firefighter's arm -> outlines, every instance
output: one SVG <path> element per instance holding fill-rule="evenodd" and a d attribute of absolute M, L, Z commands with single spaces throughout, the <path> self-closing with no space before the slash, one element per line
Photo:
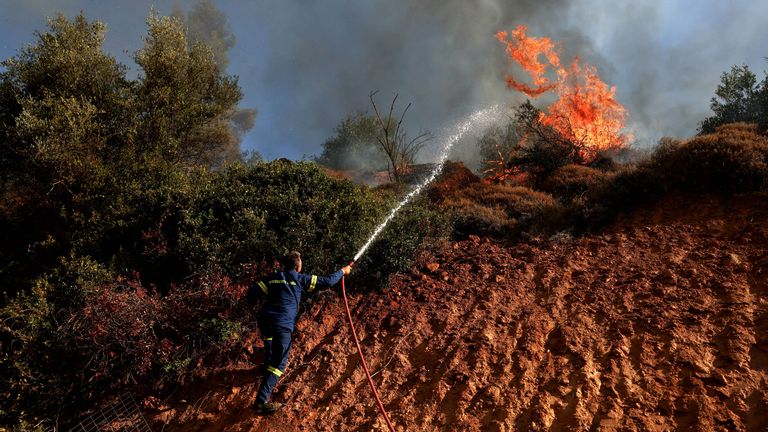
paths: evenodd
<path fill-rule="evenodd" d="M 323 288 L 330 287 L 337 284 L 341 279 L 342 275 L 347 275 L 351 270 L 350 266 L 345 266 L 339 270 L 329 275 L 325 276 L 311 275 L 307 275 L 308 280 L 307 281 L 306 288 L 307 292 L 311 292 L 319 288 Z"/>

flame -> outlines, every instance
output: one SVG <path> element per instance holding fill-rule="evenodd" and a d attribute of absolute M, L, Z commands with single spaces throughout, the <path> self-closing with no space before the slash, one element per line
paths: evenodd
<path fill-rule="evenodd" d="M 623 133 L 627 115 L 626 110 L 615 98 L 616 86 L 609 86 L 600 79 L 594 66 L 582 62 L 576 57 L 568 67 L 562 67 L 558 52 L 558 46 L 548 38 L 544 37 L 539 38 L 526 36 L 527 27 L 520 25 L 510 35 L 504 31 L 497 32 L 496 37 L 501 43 L 506 44 L 507 55 L 529 75 L 533 85 L 524 84 L 511 75 L 506 76 L 507 86 L 534 98 L 551 91 L 557 96 L 557 100 L 541 113 L 540 122 L 551 127 L 566 139 L 582 147 L 582 155 L 587 162 L 593 160 L 600 151 L 626 147 L 631 137 Z M 552 80 L 546 76 L 550 69 L 557 78 Z M 546 59 L 546 63 L 539 60 L 542 56 Z"/>

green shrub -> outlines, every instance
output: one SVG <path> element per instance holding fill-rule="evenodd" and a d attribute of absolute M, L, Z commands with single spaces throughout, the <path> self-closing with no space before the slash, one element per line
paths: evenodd
<path fill-rule="evenodd" d="M 431 204 L 427 199 L 419 198 L 403 207 L 362 257 L 354 274 L 355 280 L 363 279 L 365 284 L 373 287 L 386 285 L 390 275 L 396 272 L 404 271 L 412 264 L 416 251 L 421 248 L 428 247 L 432 240 L 448 237 L 450 230 L 450 222 L 440 207 Z M 397 201 L 392 200 L 389 205 L 394 206 Z M 359 247 L 364 244 L 360 242 Z"/>
<path fill-rule="evenodd" d="M 213 266 L 230 275 L 238 276 L 244 264 L 256 262 L 271 265 L 274 260 L 291 250 L 302 251 L 306 271 L 325 272 L 335 269 L 353 254 L 385 210 L 385 203 L 367 189 L 353 184 L 349 181 L 331 178 L 315 163 L 294 163 L 278 161 L 247 166 L 240 164 L 230 166 L 199 190 L 188 208 L 183 211 L 176 254 L 188 261 L 189 268 L 197 270 Z"/>

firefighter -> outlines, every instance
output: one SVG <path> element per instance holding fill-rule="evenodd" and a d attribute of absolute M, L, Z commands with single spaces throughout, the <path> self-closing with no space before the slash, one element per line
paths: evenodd
<path fill-rule="evenodd" d="M 259 315 L 258 324 L 263 340 L 265 352 L 264 359 L 264 373 L 253 408 L 257 414 L 270 414 L 278 410 L 283 404 L 269 402 L 272 391 L 280 377 L 284 372 L 290 349 L 292 335 L 303 291 L 312 292 L 317 289 L 333 286 L 339 282 L 343 275 L 348 275 L 352 269 L 348 265 L 327 276 L 319 276 L 301 273 L 302 262 L 300 253 L 293 251 L 284 257 L 282 264 L 282 271 L 271 274 L 265 279 L 257 282 L 251 289 L 267 297 Z"/>

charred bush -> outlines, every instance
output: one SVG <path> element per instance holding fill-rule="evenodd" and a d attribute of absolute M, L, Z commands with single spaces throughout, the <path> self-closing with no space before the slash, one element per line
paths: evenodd
<path fill-rule="evenodd" d="M 455 234 L 461 237 L 471 234 L 487 234 L 499 237 L 511 237 L 523 230 L 539 230 L 551 223 L 551 218 L 559 213 L 559 204 L 551 195 L 524 187 L 516 187 L 483 183 L 474 183 L 459 191 L 451 198 L 445 200 L 443 204 L 453 214 Z"/>
<path fill-rule="evenodd" d="M 557 169 L 543 181 L 541 189 L 551 194 L 560 200 L 565 203 L 572 202 L 576 197 L 583 196 L 587 191 L 597 188 L 606 178 L 606 174 L 598 169 L 577 165 L 567 165 Z"/>
<path fill-rule="evenodd" d="M 517 221 L 507 215 L 504 209 L 497 207 L 492 207 L 486 206 L 465 198 L 461 198 L 447 203 L 448 208 L 453 214 L 455 235 L 459 238 L 467 238 L 470 234 L 494 237 L 504 237 L 510 235 L 517 226 Z"/>
<path fill-rule="evenodd" d="M 688 140 L 662 139 L 650 157 L 635 164 L 628 164 L 606 175 L 604 179 L 589 189 L 567 209 L 567 221 L 576 227 L 587 228 L 599 227 L 611 222 L 618 213 L 630 211 L 672 193 L 715 194 L 731 194 L 764 190 L 768 185 L 768 138 L 759 134 L 755 125 L 739 123 L 719 127 L 715 133 L 697 136 Z"/>

